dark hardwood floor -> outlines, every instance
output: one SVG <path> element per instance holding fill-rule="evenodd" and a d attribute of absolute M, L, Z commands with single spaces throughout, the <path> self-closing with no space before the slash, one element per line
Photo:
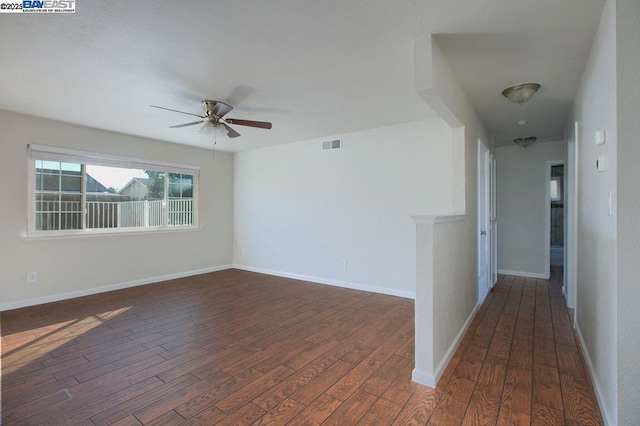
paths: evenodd
<path fill-rule="evenodd" d="M 414 304 L 412 300 L 262 275 L 238 270 L 230 270 L 179 280 L 1 313 L 0 317 L 2 338 L 2 424 L 7 425 L 269 424 L 385 425 L 386 424 L 603 424 L 594 394 L 557 282 L 504 276 L 479 310 L 436 390 L 410 382 L 414 361 Z"/>

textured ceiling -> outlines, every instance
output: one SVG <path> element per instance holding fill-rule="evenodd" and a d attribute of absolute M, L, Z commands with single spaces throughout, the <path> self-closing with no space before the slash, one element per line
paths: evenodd
<path fill-rule="evenodd" d="M 440 0 L 436 1 L 380 0 L 311 1 L 307 0 L 126 1 L 76 1 L 76 14 L 0 14 L 0 108 L 72 123 L 202 147 L 210 146 L 212 141 L 197 132 L 197 127 L 170 130 L 167 126 L 192 121 L 189 117 L 148 107 L 152 104 L 199 114 L 201 99 L 223 100 L 237 107 L 227 117 L 273 121 L 273 131 L 236 126 L 242 138 L 218 140 L 218 149 L 237 151 L 428 118 L 435 115 L 414 92 L 413 40 L 427 32 L 434 33 L 473 103 L 499 143 L 529 129 L 542 139 L 559 139 L 593 38 L 604 0 Z M 522 106 L 511 105 L 499 95 L 504 86 L 530 80 L 539 82 L 544 86 L 531 102 Z M 531 129 L 516 128 L 514 122 L 526 118 Z"/>

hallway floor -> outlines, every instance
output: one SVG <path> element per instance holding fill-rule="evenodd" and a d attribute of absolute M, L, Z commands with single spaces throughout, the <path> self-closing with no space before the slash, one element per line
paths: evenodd
<path fill-rule="evenodd" d="M 583 357 L 572 328 L 562 294 L 560 280 L 562 275 L 561 270 L 552 272 L 552 280 L 544 280 L 500 275 L 499 282 L 478 312 L 439 384 L 442 395 L 434 412 L 429 419 L 429 424 L 497 424 L 502 424 L 571 425 L 604 424 Z"/>

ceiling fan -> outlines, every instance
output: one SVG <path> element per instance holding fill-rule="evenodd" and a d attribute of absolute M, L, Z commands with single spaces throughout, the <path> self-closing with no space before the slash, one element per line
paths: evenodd
<path fill-rule="evenodd" d="M 208 135 L 221 136 L 225 135 L 231 138 L 235 138 L 241 135 L 228 124 L 247 126 L 265 129 L 271 129 L 273 124 L 269 122 L 246 120 L 240 119 L 222 118 L 234 108 L 230 105 L 220 101 L 210 100 L 203 100 L 201 103 L 204 111 L 204 115 L 195 114 L 154 105 L 150 105 L 150 107 L 162 109 L 179 113 L 198 117 L 200 120 L 192 122 L 169 126 L 171 128 L 178 128 L 191 126 L 201 124 L 200 132 Z"/>

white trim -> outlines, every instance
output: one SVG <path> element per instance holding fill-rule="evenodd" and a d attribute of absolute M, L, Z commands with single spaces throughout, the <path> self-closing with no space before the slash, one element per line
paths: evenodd
<path fill-rule="evenodd" d="M 578 126 L 578 122 L 576 121 L 566 144 L 565 189 L 565 207 L 564 211 L 565 217 L 564 253 L 563 286 L 567 307 L 575 309 L 577 308 L 577 238 L 577 230 L 578 218 L 577 213 L 578 203 L 578 174 L 579 164 L 578 153 L 579 149 L 578 142 L 579 131 Z M 576 315 L 574 315 L 574 326 L 576 323 Z"/>
<path fill-rule="evenodd" d="M 465 322 L 454 339 L 449 348 L 442 359 L 438 364 L 434 371 L 436 384 L 437 384 L 458 347 L 468 328 L 479 309 L 482 305 L 482 302 L 478 302 L 467 318 Z"/>
<path fill-rule="evenodd" d="M 497 231 L 498 227 L 496 191 L 497 187 L 496 178 L 497 180 L 497 160 L 493 152 L 491 155 L 492 160 L 491 177 L 491 217 L 490 221 L 491 225 L 491 248 L 490 285 L 492 289 L 498 282 L 498 258 Z"/>
<path fill-rule="evenodd" d="M 140 235 L 149 234 L 170 233 L 192 231 L 199 231 L 203 228 L 198 225 L 186 225 L 182 226 L 135 227 L 125 228 L 97 228 L 70 230 L 50 231 L 34 231 L 23 236 L 25 241 L 33 241 L 53 239 L 84 238 L 88 236 L 100 237 L 105 236 Z"/>
<path fill-rule="evenodd" d="M 436 381 L 434 377 L 431 373 L 421 370 L 414 368 L 412 372 L 412 381 L 424 385 L 434 388 L 436 387 Z"/>
<path fill-rule="evenodd" d="M 595 369 L 592 363 L 591 358 L 586 346 L 583 336 L 577 323 L 576 322 L 575 327 L 576 334 L 582 351 L 583 357 L 586 363 L 588 372 L 592 382 L 601 412 L 606 425 L 614 425 L 615 423 L 613 420 L 604 403 L 603 392 L 596 375 L 595 374 Z"/>
<path fill-rule="evenodd" d="M 508 270 L 500 269 L 499 268 L 498 273 L 502 275 L 507 275 L 524 277 L 531 278 L 545 279 L 549 280 L 550 276 L 549 274 L 540 273 L 536 273 L 520 271 Z"/>
<path fill-rule="evenodd" d="M 380 287 L 343 281 L 299 274 L 273 270 L 249 266 L 245 265 L 233 264 L 232 268 L 258 273 L 310 282 L 329 285 L 346 288 L 394 296 L 406 298 L 415 300 L 415 292 L 404 291 L 390 288 Z"/>
<path fill-rule="evenodd" d="M 482 302 L 478 302 L 469 315 L 448 349 L 436 368 L 433 374 L 422 370 L 414 369 L 412 373 L 412 381 L 431 387 L 436 387 L 437 384 L 456 351 L 461 341 L 473 319 L 482 305 Z"/>
<path fill-rule="evenodd" d="M 65 300 L 80 297 L 133 287 L 193 276 L 203 274 L 224 270 L 231 269 L 232 265 L 224 265 L 206 268 L 147 278 L 121 283 L 112 284 L 94 288 L 75 291 L 46 296 L 0 304 L 0 312 L 20 308 Z"/>
<path fill-rule="evenodd" d="M 417 215 L 415 216 L 411 216 L 411 219 L 417 224 L 435 224 L 453 222 L 466 220 L 467 215 L 442 215 L 438 216 L 430 215 Z"/>

